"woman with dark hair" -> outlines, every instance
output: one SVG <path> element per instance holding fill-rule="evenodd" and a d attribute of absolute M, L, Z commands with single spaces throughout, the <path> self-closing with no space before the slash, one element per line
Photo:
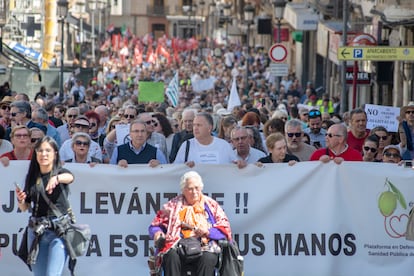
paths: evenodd
<path fill-rule="evenodd" d="M 153 121 L 154 131 L 159 132 L 157 133 L 163 134 L 166 139 L 167 147 L 167 152 L 168 156 L 166 156 L 168 161 L 171 151 L 174 134 L 171 124 L 167 117 L 166 117 L 161 113 L 155 113 L 152 115 Z"/>
<path fill-rule="evenodd" d="M 377 136 L 375 135 L 369 135 L 365 140 L 362 148 L 363 154 L 363 161 L 368 162 L 381 162 L 375 158 L 378 153 L 379 145 L 379 140 Z"/>
<path fill-rule="evenodd" d="M 28 263 L 31 267 L 35 276 L 54 275 L 61 275 L 68 255 L 65 243 L 63 239 L 57 232 L 54 226 L 57 221 L 69 220 L 67 195 L 69 194 L 69 188 L 68 184 L 72 184 L 74 177 L 70 171 L 61 167 L 58 146 L 55 140 L 48 136 L 44 136 L 35 146 L 34 151 L 26 178 L 24 188 L 16 187 L 16 193 L 18 202 L 18 206 L 21 211 L 31 210 L 32 212 L 29 222 L 28 235 L 28 247 L 29 251 Z M 46 202 L 46 197 L 63 215 L 60 217 L 56 217 L 49 203 Z"/>
<path fill-rule="evenodd" d="M 263 132 L 265 137 L 267 138 L 270 134 L 279 132 L 280 133 L 285 134 L 285 121 L 281 119 L 277 118 L 272 118 L 266 122 L 263 128 Z"/>

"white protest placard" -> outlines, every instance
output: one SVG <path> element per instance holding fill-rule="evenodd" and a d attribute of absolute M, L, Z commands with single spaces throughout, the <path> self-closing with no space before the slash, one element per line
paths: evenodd
<path fill-rule="evenodd" d="M 397 132 L 399 123 L 398 118 L 400 115 L 400 108 L 396 107 L 384 106 L 379 105 L 365 104 L 365 111 L 367 114 L 367 129 L 372 129 L 377 126 L 382 126 L 386 128 L 390 132 Z"/>
<path fill-rule="evenodd" d="M 115 127 L 116 131 L 117 145 L 119 146 L 124 144 L 130 140 L 129 135 L 130 124 L 117 124 Z"/>

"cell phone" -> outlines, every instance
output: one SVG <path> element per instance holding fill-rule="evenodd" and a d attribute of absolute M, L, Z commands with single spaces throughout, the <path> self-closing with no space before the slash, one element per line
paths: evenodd
<path fill-rule="evenodd" d="M 409 166 L 409 168 L 413 167 L 413 165 L 412 161 L 404 161 L 404 167 L 408 168 Z"/>
<path fill-rule="evenodd" d="M 17 189 L 17 190 L 21 190 L 21 188 L 17 182 L 14 182 L 14 184 Z"/>
<path fill-rule="evenodd" d="M 263 100 L 262 98 L 261 103 L 263 107 L 266 103 L 266 100 L 264 99 Z"/>

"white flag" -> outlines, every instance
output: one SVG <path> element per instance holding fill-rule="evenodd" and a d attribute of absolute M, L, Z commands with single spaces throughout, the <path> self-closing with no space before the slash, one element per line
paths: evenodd
<path fill-rule="evenodd" d="M 234 107 L 239 106 L 241 105 L 241 101 L 238 93 L 236 84 L 236 80 L 234 77 L 233 80 L 229 97 L 228 101 L 227 110 L 227 111 L 231 112 L 232 111 Z"/>
<path fill-rule="evenodd" d="M 175 107 L 178 105 L 179 99 L 179 90 L 178 73 L 176 73 L 173 78 L 170 82 L 165 92 L 173 107 Z"/>

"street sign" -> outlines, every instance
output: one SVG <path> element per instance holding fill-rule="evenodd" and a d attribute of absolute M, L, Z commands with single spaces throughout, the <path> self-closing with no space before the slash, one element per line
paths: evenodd
<path fill-rule="evenodd" d="M 377 46 L 365 46 L 363 47 L 357 46 L 353 47 L 339 47 L 337 54 L 338 60 L 353 60 L 388 61 L 406 61 L 410 60 L 414 61 L 414 47 L 399 47 Z"/>
<path fill-rule="evenodd" d="M 269 56 L 272 61 L 277 63 L 285 61 L 287 57 L 287 50 L 285 46 L 281 44 L 273 44 L 270 49 L 269 52 Z"/>
<path fill-rule="evenodd" d="M 286 76 L 289 74 L 288 65 L 289 64 L 283 63 L 271 63 L 269 67 L 269 70 L 272 75 L 277 76 Z"/>

